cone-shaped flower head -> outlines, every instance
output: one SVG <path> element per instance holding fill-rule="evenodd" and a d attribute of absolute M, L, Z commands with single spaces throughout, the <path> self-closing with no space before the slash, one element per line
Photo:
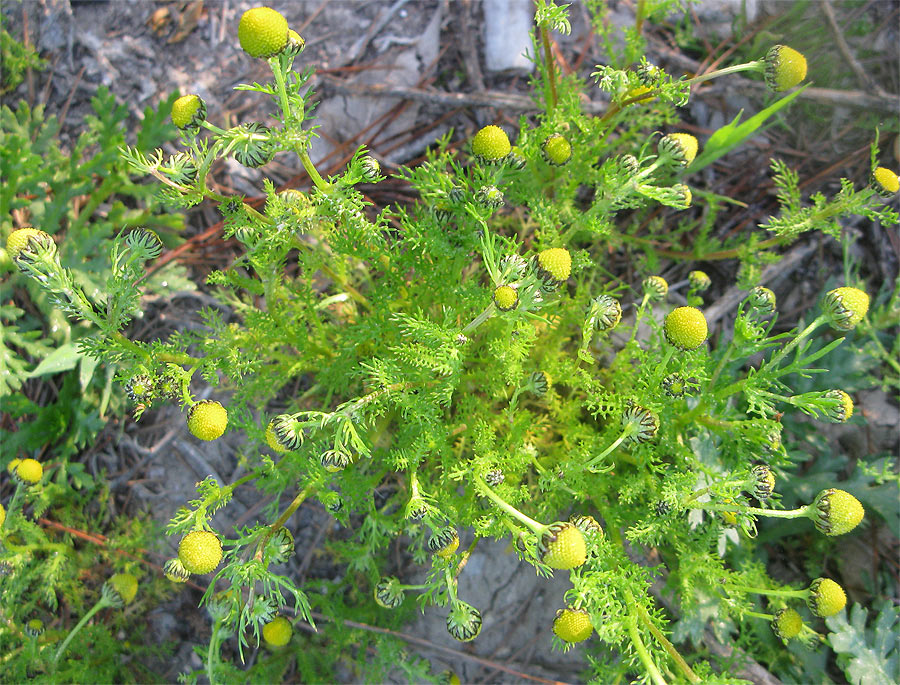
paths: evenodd
<path fill-rule="evenodd" d="M 18 257 L 20 253 L 28 247 L 31 240 L 48 246 L 54 242 L 52 236 L 45 232 L 31 227 L 25 227 L 14 231 L 7 237 L 6 250 L 10 258 L 14 260 Z"/>
<path fill-rule="evenodd" d="M 781 45 L 774 45 L 768 52 L 765 58 L 765 80 L 770 89 L 779 92 L 792 88 L 804 80 L 807 74 L 807 61 L 801 53 L 787 46 Z"/>
<path fill-rule="evenodd" d="M 192 406 L 189 411 L 187 422 L 188 430 L 196 437 L 205 441 L 210 441 L 218 438 L 224 433 L 227 426 L 227 411 L 223 405 L 216 401 L 208 400 L 201 400 Z"/>
<path fill-rule="evenodd" d="M 511 145 L 508 137 L 505 131 L 500 127 L 493 125 L 482 127 L 472 139 L 472 150 L 475 155 L 484 162 L 493 163 L 499 162 L 506 158 L 511 152 Z"/>
<path fill-rule="evenodd" d="M 507 285 L 501 285 L 494 290 L 493 295 L 493 301 L 498 310 L 505 312 L 516 308 L 519 302 L 519 297 L 515 288 Z"/>
<path fill-rule="evenodd" d="M 16 467 L 15 473 L 16 477 L 25 483 L 32 484 L 36 484 L 41 480 L 43 473 L 43 468 L 41 463 L 31 458 L 28 458 L 20 461 Z"/>
<path fill-rule="evenodd" d="M 178 98 L 172 105 L 171 114 L 171 118 L 174 125 L 180 129 L 196 128 L 206 117 L 207 111 L 205 103 L 200 97 L 195 94 L 190 94 Z"/>
<path fill-rule="evenodd" d="M 264 625 L 262 630 L 263 638 L 267 645 L 272 648 L 277 648 L 282 647 L 290 641 L 293 632 L 291 623 L 284 616 L 279 616 Z"/>
<path fill-rule="evenodd" d="M 585 540 L 581 532 L 573 524 L 566 522 L 558 522 L 551 525 L 549 530 L 543 535 L 540 547 L 544 550 L 542 560 L 549 566 L 555 569 L 566 570 L 578 567 L 585 562 L 587 553 Z"/>
<path fill-rule="evenodd" d="M 803 624 L 802 618 L 798 612 L 791 608 L 783 608 L 776 613 L 772 621 L 772 628 L 776 635 L 785 641 L 792 639 L 798 636 L 802 630 Z"/>
<path fill-rule="evenodd" d="M 889 199 L 900 190 L 900 179 L 896 173 L 889 169 L 884 167 L 877 167 L 872 174 L 871 184 L 878 194 L 887 199 Z"/>
<path fill-rule="evenodd" d="M 863 507 L 857 498 L 843 490 L 830 488 L 820 492 L 814 501 L 815 516 L 813 520 L 818 530 L 829 536 L 842 535 L 854 529 L 862 520 L 865 512 Z"/>
<path fill-rule="evenodd" d="M 559 134 L 553 134 L 543 141 L 542 148 L 542 153 L 545 159 L 550 163 L 554 165 L 562 165 L 566 163 L 571 159 L 572 153 L 571 145 L 567 139 Z"/>
<path fill-rule="evenodd" d="M 817 578 L 810 585 L 807 603 L 812 613 L 819 617 L 826 618 L 834 615 L 841 611 L 846 604 L 846 594 L 839 584 L 829 578 Z"/>
<path fill-rule="evenodd" d="M 692 350 L 697 348 L 706 340 L 708 333 L 708 326 L 705 317 L 701 311 L 695 307 L 683 306 L 673 310 L 665 317 L 664 329 L 667 340 L 678 349 L 685 350 Z"/>
<path fill-rule="evenodd" d="M 288 24 L 286 19 L 277 11 L 268 7 L 258 7 L 246 11 L 241 18 L 238 29 L 238 36 L 240 44 L 243 50 L 253 57 L 267 58 L 276 55 L 284 49 L 288 41 Z"/>
<path fill-rule="evenodd" d="M 582 609 L 569 608 L 558 610 L 552 626 L 553 632 L 561 639 L 566 642 L 575 643 L 586 640 L 592 634 L 593 629 L 588 612 Z"/>
<path fill-rule="evenodd" d="M 112 575 L 107 582 L 122 600 L 125 605 L 130 604 L 134 599 L 136 595 L 138 587 L 138 580 L 132 573 L 120 573 Z"/>
<path fill-rule="evenodd" d="M 537 258 L 538 264 L 538 276 L 544 281 L 550 283 L 560 283 L 568 279 L 571 272 L 571 255 L 565 248 L 550 248 L 539 253 Z"/>
<path fill-rule="evenodd" d="M 193 574 L 205 574 L 215 569 L 219 564 L 223 555 L 221 543 L 215 533 L 209 531 L 197 530 L 189 533 L 180 541 L 178 553 L 179 559 L 186 570 Z"/>

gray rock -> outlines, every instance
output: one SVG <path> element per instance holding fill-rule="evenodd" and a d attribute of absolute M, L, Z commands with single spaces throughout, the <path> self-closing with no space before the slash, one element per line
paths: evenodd
<path fill-rule="evenodd" d="M 533 62 L 525 57 L 525 51 L 532 52 L 532 45 L 530 35 L 534 20 L 533 3 L 529 0 L 485 0 L 483 6 L 484 18 L 485 64 L 488 71 L 498 71 L 515 70 L 529 72 L 533 70 Z"/>

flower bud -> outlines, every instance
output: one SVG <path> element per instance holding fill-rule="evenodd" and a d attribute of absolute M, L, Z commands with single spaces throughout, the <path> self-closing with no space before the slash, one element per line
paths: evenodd
<path fill-rule="evenodd" d="M 485 482 L 492 487 L 496 487 L 504 482 L 505 476 L 502 470 L 498 469 L 492 469 L 487 471 L 484 477 Z"/>
<path fill-rule="evenodd" d="M 25 227 L 11 232 L 7 239 L 6 250 L 10 258 L 14 261 L 24 252 L 31 252 L 35 246 L 40 246 L 51 248 L 55 248 L 55 243 L 52 237 L 46 232 L 30 227 Z"/>
<path fill-rule="evenodd" d="M 629 441 L 641 443 L 651 441 L 656 435 L 659 428 L 659 419 L 652 411 L 644 407 L 632 404 L 623 411 L 622 421 L 623 427 L 633 426 L 632 431 L 629 436 Z"/>
<path fill-rule="evenodd" d="M 669 286 L 666 280 L 660 276 L 651 276 L 643 280 L 642 285 L 644 293 L 652 301 L 662 301 L 667 295 Z"/>
<path fill-rule="evenodd" d="M 380 164 L 377 159 L 367 154 L 360 162 L 362 171 L 363 180 L 368 183 L 374 183 L 379 179 L 381 168 Z"/>
<path fill-rule="evenodd" d="M 183 583 L 187 581 L 190 576 L 190 572 L 186 570 L 178 557 L 167 560 L 163 568 L 166 578 L 175 583 Z"/>
<path fill-rule="evenodd" d="M 147 402 L 153 399 L 155 392 L 154 384 L 151 378 L 146 374 L 138 374 L 130 379 L 126 386 L 126 391 L 132 402 Z"/>
<path fill-rule="evenodd" d="M 496 186 L 481 186 L 476 192 L 475 197 L 476 202 L 486 207 L 493 208 L 497 208 L 503 206 L 504 202 L 503 196 L 501 192 Z"/>
<path fill-rule="evenodd" d="M 290 530 L 283 526 L 281 526 L 273 533 L 266 546 L 268 552 L 270 561 L 275 564 L 284 563 L 294 554 L 295 547 L 294 538 Z"/>
<path fill-rule="evenodd" d="M 456 639 L 462 642 L 467 642 L 473 640 L 480 632 L 482 625 L 482 618 L 480 612 L 469 604 L 461 601 L 457 601 L 453 605 L 447 617 L 446 624 L 448 632 Z"/>
<path fill-rule="evenodd" d="M 320 463 L 329 473 L 335 473 L 344 469 L 351 464 L 351 456 L 342 450 L 325 450 L 320 456 Z"/>
<path fill-rule="evenodd" d="M 670 373 L 661 381 L 661 386 L 666 395 L 673 398 L 682 398 L 686 393 L 687 388 L 685 379 L 680 373 Z"/>
<path fill-rule="evenodd" d="M 747 300 L 751 308 L 757 312 L 762 316 L 768 316 L 774 313 L 776 305 L 776 297 L 774 293 L 771 289 L 761 286 L 756 286 L 750 291 Z"/>
<path fill-rule="evenodd" d="M 833 423 L 842 423 L 847 421 L 853 414 L 854 408 L 854 404 L 850 396 L 842 390 L 836 389 L 825 391 L 824 397 L 835 400 L 837 400 L 837 404 L 829 408 L 826 412 L 826 418 Z"/>
<path fill-rule="evenodd" d="M 287 42 L 283 51 L 286 54 L 293 56 L 299 55 L 305 47 L 305 40 L 295 31 L 293 29 L 289 29 Z"/>
<path fill-rule="evenodd" d="M 545 371 L 534 371 L 529 378 L 529 383 L 531 391 L 536 395 L 540 397 L 546 395 L 552 382 Z"/>
<path fill-rule="evenodd" d="M 400 586 L 399 580 L 395 577 L 383 577 L 375 587 L 373 593 L 375 601 L 381 607 L 387 609 L 393 609 L 399 606 L 403 601 L 405 596 L 404 591 Z"/>
<path fill-rule="evenodd" d="M 708 289 L 711 285 L 711 279 L 704 271 L 696 270 L 692 270 L 688 275 L 690 289 L 695 291 L 702 292 Z"/>
<path fill-rule="evenodd" d="M 619 301 L 607 294 L 603 294 L 592 300 L 589 312 L 589 317 L 598 331 L 605 331 L 613 329 L 620 323 L 622 314 L 622 309 Z"/>
<path fill-rule="evenodd" d="M 832 327 L 838 330 L 847 331 L 852 330 L 864 317 L 868 311 L 870 299 L 867 293 L 854 287 L 840 287 L 827 293 L 823 302 L 823 310 Z"/>
<path fill-rule="evenodd" d="M 689 187 L 684 184 L 677 184 L 671 188 L 676 194 L 676 200 L 679 206 L 675 208 L 686 209 L 691 206 L 692 200 L 692 193 Z"/>
<path fill-rule="evenodd" d="M 658 147 L 660 155 L 664 155 L 670 157 L 683 166 L 688 166 L 696 157 L 698 150 L 698 141 L 694 136 L 686 133 L 673 133 L 663 136 L 660 140 Z"/>
<path fill-rule="evenodd" d="M 428 546 L 431 552 L 440 557 L 447 558 L 453 555 L 458 548 L 460 542 L 458 533 L 456 529 L 452 527 L 448 527 L 433 532 L 428 542 Z"/>
<path fill-rule="evenodd" d="M 770 467 L 764 464 L 760 464 L 753 467 L 751 474 L 753 481 L 753 495 L 759 500 L 764 500 L 771 496 L 775 485 L 775 477 Z"/>

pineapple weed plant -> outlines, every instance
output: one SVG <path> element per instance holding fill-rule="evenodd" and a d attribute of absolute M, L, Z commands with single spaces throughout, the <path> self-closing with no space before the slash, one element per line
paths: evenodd
<path fill-rule="evenodd" d="M 105 474 L 94 474 L 77 458 L 94 443 L 109 417 L 129 412 L 129 399 L 114 380 L 116 368 L 80 351 L 78 341 L 97 332 L 85 323 L 66 318 L 66 306 L 46 288 L 17 269 L 9 251 L 0 246 L 0 460 L 2 466 L 0 524 L 0 681 L 17 683 L 51 670 L 55 679 L 64 682 L 154 680 L 143 664 L 161 656 L 165 648 L 127 640 L 136 628 L 134 606 L 118 611 L 135 597 L 137 576 L 141 576 L 145 597 L 168 592 L 168 581 L 147 576 L 139 561 L 161 532 L 146 516 L 124 515 L 117 509 Z M 66 148 L 61 139 L 61 121 L 44 106 L 31 107 L 25 102 L 0 106 L 0 236 L 15 253 L 20 242 L 8 238 L 24 223 L 40 225 L 44 234 L 56 236 L 56 258 L 74 286 L 96 298 L 113 275 L 107 255 L 117 233 L 149 225 L 170 245 L 183 226 L 183 215 L 166 213 L 151 188 L 122 159 L 117 149 L 129 140 L 149 151 L 178 134 L 170 119 L 171 100 L 146 111 L 139 126 L 129 127 L 127 108 L 102 86 L 92 97 L 79 134 Z M 13 90 L 22 80 L 26 70 L 44 66 L 36 54 L 0 27 L 0 57 L 4 66 L 2 93 Z M 143 280 L 145 292 L 160 295 L 194 287 L 174 263 Z M 121 603 L 110 592 L 125 578 Z M 90 676 L 81 656 L 90 644 Z M 87 624 L 98 612 L 103 621 Z M 83 629 L 71 631 L 81 618 Z M 134 658 L 121 660 L 124 651 Z"/>
<path fill-rule="evenodd" d="M 807 324 L 776 334 L 777 303 L 769 290 L 755 284 L 762 263 L 777 261 L 777 248 L 817 229 L 840 238 L 840 218 L 859 214 L 885 223 L 897 223 L 884 198 L 897 192 L 897 175 L 874 162 L 872 181 L 857 189 L 849 180 L 833 198 L 817 195 L 802 202 L 796 176 L 784 163 L 773 164 L 782 211 L 737 247 L 709 236 L 721 198 L 691 188 L 691 172 L 733 148 L 763 122 L 734 123 L 702 150 L 696 137 L 657 132 L 676 123 L 676 108 L 689 102 L 691 83 L 740 71 L 758 72 L 777 94 L 797 86 L 806 76 L 806 59 L 788 46 L 775 46 L 761 59 L 694 78 L 675 78 L 644 60 L 634 69 L 598 67 L 592 78 L 611 106 L 602 117 L 581 111 L 582 83 L 559 74 L 550 59 L 548 32 L 568 30 L 566 9 L 544 1 L 535 4 L 540 115 L 522 119 L 513 141 L 505 128 L 487 125 L 472 136 L 461 152 L 451 149 L 448 135 L 430 151 L 425 162 L 399 172 L 420 198 L 412 207 L 372 208 L 358 188 L 384 179 L 378 161 L 359 148 L 342 174 L 323 179 L 307 154 L 315 129 L 308 85 L 312 72 L 292 70 L 305 42 L 274 9 L 254 8 L 241 17 L 237 38 L 249 56 L 268 60 L 271 82 L 237 86 L 271 99 L 280 125 L 269 127 L 253 121 L 223 130 L 209 120 L 204 102 L 196 95 L 181 96 L 170 109 L 184 150 L 146 155 L 137 147 L 122 148 L 135 170 L 157 178 L 162 198 L 173 206 L 215 201 L 225 219 L 225 235 L 242 245 L 242 254 L 227 268 L 209 275 L 221 305 L 200 310 L 203 327 L 140 343 L 124 334 L 138 312 L 147 266 L 163 251 L 156 233 L 144 227 L 122 233 L 113 242 L 105 292 L 86 293 L 60 261 L 61 247 L 40 227 L 13 231 L 6 251 L 20 270 L 73 319 L 89 323 L 94 334 L 78 339 L 78 350 L 112 364 L 134 403 L 134 419 L 164 402 L 185 409 L 186 429 L 201 442 L 241 433 L 240 458 L 248 473 L 231 484 L 208 478 L 197 484 L 197 498 L 175 513 L 168 527 L 179 553 L 164 565 L 173 584 L 191 579 L 209 583 L 202 601 L 213 621 L 209 645 L 197 646 L 205 668 L 184 677 L 221 683 L 246 677 L 240 663 L 261 640 L 270 648 L 252 664 L 253 677 L 277 680 L 295 662 L 307 681 L 336 677 L 291 644 L 297 621 L 316 625 L 333 655 L 340 647 L 378 642 L 356 677 L 373 678 L 373 671 L 400 668 L 413 681 L 432 677 L 423 659 L 411 659 L 393 639 L 350 632 L 341 619 L 366 620 L 398 627 L 412 607 L 445 613 L 447 630 L 459 641 L 475 640 L 482 628 L 482 612 L 458 592 L 457 581 L 477 543 L 486 537 L 510 542 L 510 550 L 539 574 L 567 573 L 571 585 L 547 634 L 563 650 L 596 634 L 592 676 L 606 683 L 619 676 L 659 683 L 736 682 L 729 665 L 676 645 L 667 637 L 673 621 L 714 615 L 725 637 L 767 662 L 779 660 L 781 643 L 795 640 L 817 650 L 824 639 L 822 619 L 838 614 L 846 604 L 844 589 L 824 572 L 789 587 L 769 577 L 755 539 L 766 521 L 797 522 L 796 535 L 848 535 L 865 517 L 857 498 L 834 483 L 790 509 L 784 506 L 779 491 L 808 455 L 789 449 L 781 418 L 792 412 L 844 423 L 855 414 L 851 396 L 841 387 L 794 392 L 793 387 L 825 370 L 830 355 L 865 328 L 871 299 L 863 283 L 849 279 L 826 293 Z M 689 263 L 731 257 L 742 259 L 741 284 L 750 292 L 736 310 L 733 331 L 710 342 L 703 293 L 711 285 L 709 275 L 694 269 L 686 282 L 670 285 L 655 272 L 654 241 L 618 225 L 625 217 L 663 205 L 681 211 L 707 203 L 704 220 L 672 216 L 678 226 L 650 230 L 674 240 L 692 235 Z M 345 565 L 347 582 L 317 581 L 300 588 L 279 566 L 295 551 L 287 523 L 306 500 L 317 500 L 349 531 L 330 551 Z M 215 160 L 230 156 L 246 166 L 262 167 L 279 152 L 295 153 L 313 181 L 310 192 L 279 191 L 267 180 L 262 211 L 207 187 L 206 176 Z M 42 466 L 30 458 L 12 464 L 15 493 L 7 508 L 3 545 L 16 552 L 11 533 L 32 526 L 22 508 L 43 494 Z M 254 488 L 271 500 L 259 522 L 221 531 L 212 524 L 237 488 Z M 631 249 L 646 274 L 638 292 L 603 267 L 609 249 Z M 68 640 L 60 648 L 22 637 L 34 672 L 53 674 Z M 421 572 L 418 580 L 386 575 L 387 553 L 393 543 L 403 546 Z M 124 604 L 125 596 L 110 580 L 100 598 L 103 608 Z M 213 399 L 196 401 L 193 379 L 214 385 Z M 674 602 L 665 610 L 650 590 L 657 578 Z M 230 640 L 240 658 L 231 663 L 221 655 Z M 659 558 L 653 566 L 639 550 L 654 547 Z M 895 299 L 868 314 L 879 321 Z M 766 117 L 790 100 L 791 94 L 766 109 Z"/>

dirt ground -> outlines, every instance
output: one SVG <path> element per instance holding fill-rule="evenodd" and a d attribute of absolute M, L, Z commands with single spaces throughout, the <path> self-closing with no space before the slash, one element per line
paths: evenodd
<path fill-rule="evenodd" d="M 301 60 L 318 71 L 313 83 L 320 99 L 321 140 L 315 151 L 325 173 L 341 166 L 359 143 L 366 143 L 387 166 L 414 160 L 435 137 L 453 128 L 458 139 L 488 122 L 513 127 L 530 108 L 528 74 L 520 70 L 493 72 L 484 63 L 483 3 L 472 0 L 359 1 L 333 0 L 271 0 L 268 4 L 281 12 L 308 43 Z M 240 14 L 259 3 L 248 0 L 156 2 L 79 2 L 75 0 L 0 2 L 0 6 L 18 36 L 22 31 L 50 62 L 46 72 L 33 74 L 8 101 L 22 97 L 64 114 L 63 144 L 74 139 L 97 86 L 107 85 L 137 120 L 174 91 L 197 93 L 206 101 L 210 119 L 223 126 L 253 119 L 265 123 L 270 113 L 255 94 L 233 91 L 235 85 L 265 78 L 266 65 L 240 51 L 235 35 Z M 566 583 L 539 580 L 500 545 L 485 545 L 472 558 L 460 580 L 460 594 L 484 610 L 483 636 L 465 651 L 533 676 L 577 683 L 585 662 L 578 649 L 565 654 L 551 651 L 547 629 Z M 90 457 L 109 472 L 118 500 L 150 511 L 164 523 L 194 492 L 194 483 L 210 474 L 227 483 L 242 475 L 228 441 L 198 445 L 185 439 L 182 414 L 163 409 L 121 429 L 121 440 L 104 440 Z M 830 177 L 860 175 L 866 157 L 848 153 L 860 146 L 851 130 L 843 141 L 839 124 L 828 133 L 797 125 L 797 139 L 789 144 L 776 133 L 762 134 L 748 144 L 748 155 L 781 149 L 811 177 L 845 148 L 848 161 Z M 149 617 L 148 640 L 182 644 L 164 675 L 173 681 L 187 668 L 201 666 L 189 643 L 208 636 L 208 620 L 195 608 L 200 594 L 187 589 L 173 600 L 157 607 Z M 791 269 L 769 274 L 786 319 L 806 308 L 823 281 L 822 264 L 839 264 L 840 246 L 815 244 L 816 259 L 795 258 Z M 316 551 L 327 537 L 340 534 L 338 524 L 319 505 L 302 506 L 292 526 L 299 551 L 285 571 L 298 577 L 340 575 Z M 754 87 L 733 92 L 716 85 L 691 104 L 684 115 L 695 131 L 709 133 L 744 109 L 755 112 L 764 94 Z M 213 172 L 222 188 L 258 197 L 263 173 L 281 188 L 306 184 L 300 165 L 281 154 L 261 172 L 225 163 Z M 868 442 L 862 450 L 897 450 L 898 407 L 884 392 L 872 391 L 865 401 L 872 427 L 864 436 L 845 431 L 834 439 Z M 859 256 L 871 274 L 888 280 L 897 274 L 900 244 L 895 233 L 860 222 Z M 559 55 L 567 67 L 585 75 L 604 58 L 589 37 L 586 9 L 574 4 L 572 35 L 558 38 Z M 701 38 L 713 47 L 727 34 L 740 3 L 700 2 L 692 9 Z M 148 325 L 165 318 L 166 326 L 186 325 L 205 295 L 188 293 L 167 303 L 149 302 Z M 508 682 L 515 677 L 474 662 L 432 653 L 436 672 L 452 666 L 465 682 Z M 699 64 L 653 33 L 650 58 L 676 72 L 693 71 Z M 894 28 L 878 34 L 887 51 L 885 59 L 897 65 L 897 3 L 867 3 L 874 22 L 893 20 Z M 431 611 L 409 632 L 454 650 L 462 650 L 444 629 L 444 612 Z M 217 524 L 224 528 L 251 520 L 264 504 L 239 492 Z M 214 210 L 200 207 L 190 215 L 191 232 L 198 234 L 219 220 Z M 613 2 L 613 21 L 633 22 L 633 2 Z M 749 193 L 761 179 L 720 178 L 719 183 Z M 757 215 L 771 208 L 771 197 L 761 193 L 753 199 Z M 763 16 L 779 6 L 751 3 Z M 837 119 L 854 117 L 852 106 L 837 110 Z M 391 97 L 374 92 L 379 86 L 407 96 Z M 734 282 L 723 264 L 717 282 Z M 210 253 L 226 262 L 230 254 L 223 248 Z M 603 94 L 595 89 L 589 96 L 601 106 Z M 735 293 L 724 290 L 719 299 L 724 302 Z M 896 82 L 885 85 L 890 93 L 898 93 Z"/>

